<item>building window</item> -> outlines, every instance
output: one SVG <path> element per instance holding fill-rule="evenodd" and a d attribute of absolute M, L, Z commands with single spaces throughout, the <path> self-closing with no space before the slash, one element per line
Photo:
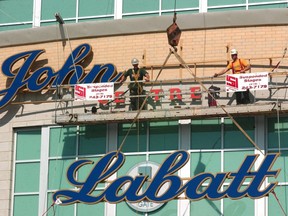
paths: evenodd
<path fill-rule="evenodd" d="M 73 188 L 73 186 L 68 183 L 66 176 L 67 169 L 72 163 L 80 157 L 94 161 L 96 163 L 106 151 L 107 137 L 106 124 L 101 125 L 96 125 L 60 127 L 51 128 L 50 131 L 49 155 L 48 176 L 48 207 L 51 203 L 53 192 L 61 188 Z M 73 215 L 75 210 L 79 216 L 80 215 L 95 211 L 96 211 L 100 214 L 104 214 L 104 202 L 96 205 L 89 205 L 77 204 L 69 206 L 57 206 L 56 213 L 60 215 Z M 82 167 L 77 174 L 77 179 L 80 181 L 85 181 L 92 169 L 94 165 L 90 164 Z M 102 183 L 95 188 L 95 194 L 104 190 L 104 184 Z"/>
<path fill-rule="evenodd" d="M 286 214 L 288 210 L 288 178 L 286 174 L 288 170 L 287 164 L 288 162 L 288 116 L 280 116 L 276 117 L 268 118 L 267 121 L 268 127 L 267 125 L 268 134 L 267 132 L 268 140 L 268 153 L 279 153 L 279 156 L 273 167 L 281 168 L 281 171 L 276 180 L 279 181 L 278 185 L 275 189 L 275 192 Z M 275 197 L 270 193 L 268 200 L 268 209 L 269 215 L 279 215 L 283 214 Z M 274 182 L 274 179 L 270 180 Z"/>
<path fill-rule="evenodd" d="M 29 215 L 38 215 L 39 193 L 39 187 L 40 159 L 41 137 L 41 128 L 34 128 L 21 131 L 17 131 L 16 134 L 15 158 L 14 171 L 15 175 L 14 179 L 13 214 L 14 216 Z"/>
<path fill-rule="evenodd" d="M 193 120 L 191 122 L 191 138 L 190 163 L 191 177 L 204 172 L 214 173 L 234 171 L 236 172 L 247 154 L 254 154 L 254 147 L 229 118 L 215 118 L 217 119 Z M 228 199 L 224 199 L 215 201 L 207 200 L 203 200 L 195 202 L 191 202 L 190 207 L 190 215 L 200 214 L 207 215 L 221 215 L 221 211 L 225 215 L 254 215 L 254 200 L 247 198 L 235 201 Z M 242 127 L 251 138 L 253 140 L 255 139 L 254 135 L 255 127 L 255 119 L 252 117 L 244 117 L 242 118 L 235 118 L 236 122 Z M 222 190 L 229 186 L 228 180 L 221 189 Z M 236 214 L 232 211 L 236 209 L 241 209 Z M 204 182 L 202 187 L 207 187 L 208 183 Z M 249 180 L 245 180 L 244 185 L 249 184 Z"/>

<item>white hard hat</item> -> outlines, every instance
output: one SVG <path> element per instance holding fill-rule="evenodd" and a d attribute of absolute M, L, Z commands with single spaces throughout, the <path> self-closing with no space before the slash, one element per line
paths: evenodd
<path fill-rule="evenodd" d="M 231 49 L 230 53 L 232 54 L 230 55 L 235 55 L 236 54 L 237 56 L 238 52 L 236 49 Z"/>
<path fill-rule="evenodd" d="M 131 61 L 131 64 L 134 65 L 139 64 L 139 60 L 137 58 L 133 58 Z"/>

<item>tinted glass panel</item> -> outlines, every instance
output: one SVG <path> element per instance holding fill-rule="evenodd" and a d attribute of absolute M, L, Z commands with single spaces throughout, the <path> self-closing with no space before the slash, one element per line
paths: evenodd
<path fill-rule="evenodd" d="M 14 199 L 14 209 L 13 216 L 34 215 L 38 215 L 38 205 L 39 199 L 38 195 L 27 195 L 23 196 L 15 196 Z"/>
<path fill-rule="evenodd" d="M 106 151 L 106 132 L 107 134 L 106 128 L 106 124 L 100 124 L 98 125 L 92 125 L 82 126 L 80 127 L 79 138 L 79 155 L 100 154 L 104 154 Z"/>
<path fill-rule="evenodd" d="M 0 23 L 15 23 L 19 22 L 32 21 L 33 9 L 33 0 L 22 0 L 20 1 L 16 0 L 2 1 L 4 0 L 0 1 Z"/>
<path fill-rule="evenodd" d="M 123 13 L 141 12 L 148 11 L 152 11 L 159 10 L 159 1 L 153 0 L 123 0 Z"/>
<path fill-rule="evenodd" d="M 146 151 L 147 147 L 147 123 L 143 122 L 137 122 L 139 123 L 135 123 L 129 133 L 129 129 L 131 125 L 132 124 L 118 124 L 118 148 L 123 143 L 121 151 L 126 152 L 137 152 Z M 128 135 L 124 141 L 124 139 L 127 134 L 128 132 Z"/>
<path fill-rule="evenodd" d="M 76 152 L 76 135 L 77 128 L 75 127 L 59 127 L 55 128 L 51 128 L 50 131 L 50 146 L 49 155 L 50 157 L 57 156 L 75 156 Z"/>
<path fill-rule="evenodd" d="M 229 0 L 231 1 L 223 0 L 208 0 L 207 2 L 208 6 L 215 6 L 226 5 L 241 4 L 245 4 L 246 2 L 246 0 Z"/>
<path fill-rule="evenodd" d="M 15 193 L 26 192 L 38 192 L 39 190 L 39 185 L 40 167 L 40 163 L 23 163 L 19 164 L 16 164 L 15 169 Z"/>
<path fill-rule="evenodd" d="M 16 160 L 25 160 L 40 159 L 41 138 L 41 129 L 37 129 L 33 130 L 26 130 L 17 132 L 17 136 L 16 153 Z"/>
<path fill-rule="evenodd" d="M 214 119 L 210 120 L 192 120 L 191 127 L 191 149 L 220 149 L 221 147 L 221 123 L 220 119 Z"/>
<path fill-rule="evenodd" d="M 114 0 L 79 0 L 79 15 L 80 17 L 85 16 L 93 16 L 104 15 L 113 14 L 114 12 Z"/>
<path fill-rule="evenodd" d="M 287 149 L 288 145 L 288 117 L 280 117 L 279 120 L 279 124 L 277 118 L 269 118 L 268 121 L 268 147 L 271 148 L 279 148 L 279 146 L 282 148 L 286 147 Z"/>
<path fill-rule="evenodd" d="M 178 127 L 178 122 L 176 121 L 170 121 L 168 122 L 152 122 L 150 123 L 149 132 L 149 150 L 152 151 L 157 151 L 174 150 L 178 149 L 179 132 Z"/>
<path fill-rule="evenodd" d="M 224 130 L 224 148 L 254 148 L 254 146 L 246 137 L 234 123 L 229 119 L 225 119 Z M 241 127 L 250 137 L 253 141 L 254 139 L 254 131 L 255 125 L 254 118 L 250 117 L 244 117 L 242 118 L 235 118 L 235 120 Z"/>
<path fill-rule="evenodd" d="M 60 2 L 57 0 L 42 0 L 41 7 L 42 5 L 41 15 L 41 19 L 54 19 L 56 23 L 56 20 L 54 15 L 59 12 L 61 15 L 63 19 L 68 18 L 72 18 L 76 17 L 76 0 L 61 0 L 61 2 Z"/>

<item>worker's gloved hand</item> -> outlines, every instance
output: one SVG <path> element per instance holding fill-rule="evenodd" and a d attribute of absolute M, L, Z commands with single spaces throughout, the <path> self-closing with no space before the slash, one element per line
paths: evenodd
<path fill-rule="evenodd" d="M 218 73 L 216 73 L 215 72 L 214 77 L 218 77 Z"/>

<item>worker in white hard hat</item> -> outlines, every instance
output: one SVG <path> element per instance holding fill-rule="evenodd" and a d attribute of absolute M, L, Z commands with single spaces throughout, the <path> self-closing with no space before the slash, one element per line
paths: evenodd
<path fill-rule="evenodd" d="M 217 73 L 214 74 L 214 77 L 224 74 L 230 70 L 231 69 L 233 74 L 237 74 L 244 73 L 249 70 L 250 70 L 251 66 L 250 66 L 249 62 L 244 59 L 242 59 L 238 58 L 238 51 L 235 49 L 231 49 L 230 53 L 231 55 L 232 61 L 230 61 L 226 68 Z M 250 103 L 249 92 L 249 88 L 247 91 L 241 92 L 235 92 L 236 97 L 236 101 L 237 105 L 240 104 L 246 104 Z"/>
<path fill-rule="evenodd" d="M 120 81 L 121 83 L 125 81 L 129 75 L 131 83 L 128 85 L 130 92 L 130 102 L 131 100 L 130 108 L 131 110 L 135 110 L 140 109 L 141 106 L 145 99 L 145 91 L 143 88 L 143 78 L 146 82 L 150 81 L 150 77 L 147 71 L 143 68 L 139 68 L 139 60 L 136 58 L 132 58 L 131 63 L 133 67 L 124 73 Z M 145 106 L 142 108 L 144 109 L 147 107 Z"/>

